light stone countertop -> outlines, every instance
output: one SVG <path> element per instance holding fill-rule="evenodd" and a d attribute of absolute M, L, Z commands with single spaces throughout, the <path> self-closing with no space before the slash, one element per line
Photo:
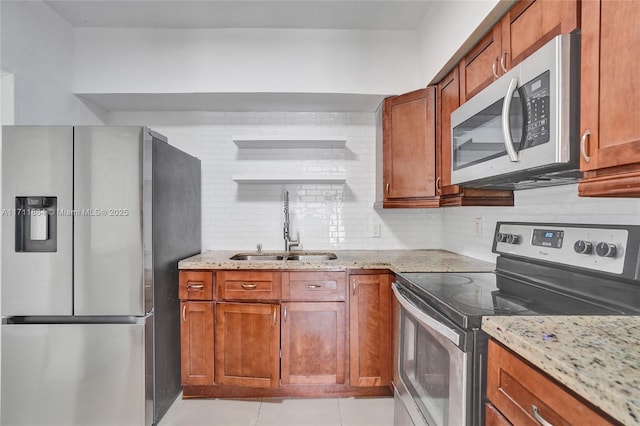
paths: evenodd
<path fill-rule="evenodd" d="M 179 262 L 179 269 L 285 269 L 289 270 L 320 269 L 388 269 L 396 273 L 407 272 L 482 272 L 493 271 L 496 266 L 492 263 L 442 250 L 425 250 L 326 250 L 337 255 L 337 259 L 331 260 L 296 261 L 292 260 L 267 261 L 263 260 L 253 261 L 228 259 L 233 255 L 239 253 L 255 254 L 255 251 L 224 251 L 220 250 L 208 251 L 183 260 Z M 262 253 L 270 253 L 269 250 Z"/>
<path fill-rule="evenodd" d="M 493 316 L 483 318 L 482 329 L 495 339 L 611 416 L 626 425 L 640 425 L 640 316 Z"/>

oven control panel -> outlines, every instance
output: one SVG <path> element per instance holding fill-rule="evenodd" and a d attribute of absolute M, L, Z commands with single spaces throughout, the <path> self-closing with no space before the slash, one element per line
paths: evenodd
<path fill-rule="evenodd" d="M 494 240 L 493 253 L 505 254 L 557 263 L 570 266 L 617 274 L 623 274 L 629 236 L 629 230 L 624 227 L 617 228 L 611 227 L 599 227 L 575 225 L 504 223 L 498 222 Z"/>

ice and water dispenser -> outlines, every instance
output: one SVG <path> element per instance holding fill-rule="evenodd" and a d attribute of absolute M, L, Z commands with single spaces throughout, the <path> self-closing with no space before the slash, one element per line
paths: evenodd
<path fill-rule="evenodd" d="M 15 210 L 16 237 L 15 248 L 16 252 L 57 252 L 57 197 L 39 196 L 25 196 L 23 197 L 16 197 Z"/>

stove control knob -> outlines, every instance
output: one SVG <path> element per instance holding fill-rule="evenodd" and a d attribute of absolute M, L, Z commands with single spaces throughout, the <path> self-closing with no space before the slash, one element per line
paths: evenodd
<path fill-rule="evenodd" d="M 506 242 L 507 240 L 507 236 L 508 234 L 501 233 L 497 233 L 496 236 L 496 241 L 499 242 Z"/>
<path fill-rule="evenodd" d="M 591 254 L 593 250 L 593 245 L 590 241 L 579 240 L 575 242 L 574 247 L 575 252 L 579 254 Z"/>
<path fill-rule="evenodd" d="M 507 237 L 506 242 L 510 244 L 519 244 L 520 237 L 518 236 L 520 235 L 512 234 L 508 234 Z"/>
<path fill-rule="evenodd" d="M 617 247 L 613 244 L 608 243 L 604 242 L 601 242 L 596 245 L 596 253 L 598 256 L 605 257 L 615 257 L 617 252 Z"/>

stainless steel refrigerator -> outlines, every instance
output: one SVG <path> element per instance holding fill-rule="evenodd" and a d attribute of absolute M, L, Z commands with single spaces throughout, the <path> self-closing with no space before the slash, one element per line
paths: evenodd
<path fill-rule="evenodd" d="M 180 347 L 177 261 L 201 250 L 200 161 L 168 144 L 166 138 L 144 127 L 4 126 L 2 146 L 2 344 L 0 424 L 4 425 L 71 425 L 146 426 L 157 423 L 180 392 Z"/>

